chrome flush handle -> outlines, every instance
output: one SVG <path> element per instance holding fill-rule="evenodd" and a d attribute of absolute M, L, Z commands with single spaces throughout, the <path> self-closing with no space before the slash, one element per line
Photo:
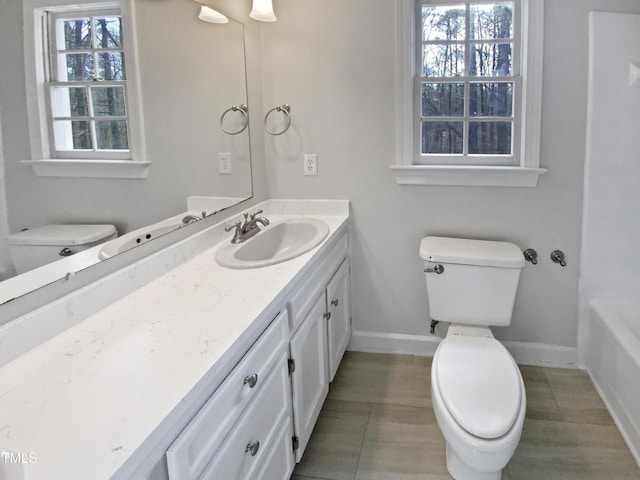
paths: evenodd
<path fill-rule="evenodd" d="M 424 270 L 425 273 L 431 273 L 442 274 L 444 271 L 444 266 L 440 264 L 438 264 L 432 269 L 427 267 Z"/>

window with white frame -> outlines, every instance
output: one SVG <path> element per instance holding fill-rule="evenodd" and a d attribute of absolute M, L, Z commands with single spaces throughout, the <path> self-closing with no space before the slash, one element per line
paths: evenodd
<path fill-rule="evenodd" d="M 519 92 L 519 60 L 514 48 L 517 16 L 516 2 L 435 4 L 424 1 L 419 3 L 416 32 L 419 37 L 418 60 L 416 83 L 416 122 L 418 126 L 416 163 L 448 163 L 512 165 L 516 163 L 517 139 L 514 133 L 517 129 L 519 117 L 514 100 Z"/>
<path fill-rule="evenodd" d="M 136 64 L 132 21 L 134 17 L 132 0 L 107 1 L 89 0 L 80 5 L 68 0 L 24 0 L 25 65 L 31 158 L 21 162 L 33 166 L 36 174 L 43 176 L 125 178 L 146 178 L 149 162 L 144 157 L 144 140 L 138 78 Z"/>
<path fill-rule="evenodd" d="M 55 158 L 91 158 L 124 159 L 131 158 L 129 146 L 129 132 L 126 100 L 127 96 L 126 60 L 124 51 L 122 17 L 117 10 L 84 11 L 78 12 L 48 13 L 48 48 L 50 60 L 47 87 L 50 106 L 50 150 Z"/>
<path fill-rule="evenodd" d="M 400 118 L 398 124 L 399 147 L 397 164 L 393 166 L 400 184 L 535 186 L 538 176 L 547 170 L 539 168 L 540 97 L 542 74 L 542 0 L 404 0 L 400 0 L 400 9 L 410 7 L 412 12 L 399 12 L 399 40 L 400 44 L 399 85 Z M 405 78 L 410 75 L 412 86 L 403 88 Z"/>

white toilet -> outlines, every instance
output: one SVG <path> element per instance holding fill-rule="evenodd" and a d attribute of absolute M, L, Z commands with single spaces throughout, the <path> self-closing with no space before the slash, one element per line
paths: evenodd
<path fill-rule="evenodd" d="M 457 480 L 499 480 L 503 469 L 512 457 L 520 439 L 526 408 L 526 398 L 523 380 L 515 362 L 504 346 L 494 338 L 489 326 L 509 326 L 521 269 L 524 264 L 523 255 L 518 247 L 512 243 L 440 237 L 425 237 L 420 244 L 420 256 L 424 260 L 430 316 L 434 320 L 450 323 L 447 335 L 440 343 L 433 358 L 431 379 L 432 401 L 436 419 L 446 441 L 446 456 L 448 472 Z"/>
<path fill-rule="evenodd" d="M 114 225 L 65 225 L 52 224 L 22 231 L 9 236 L 9 248 L 16 272 L 20 274 L 62 258 L 87 249 L 118 236 Z"/>

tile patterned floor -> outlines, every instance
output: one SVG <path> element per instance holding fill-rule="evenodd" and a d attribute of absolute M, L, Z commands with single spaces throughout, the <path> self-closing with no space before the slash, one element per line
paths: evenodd
<path fill-rule="evenodd" d="M 291 480 L 450 480 L 445 463 L 445 444 L 434 417 L 430 396 L 430 378 L 431 358 L 347 352 L 334 381 L 301 463 L 297 465 Z M 528 406 L 522 437 L 517 451 L 503 474 L 503 480 L 613 480 L 640 479 L 640 471 L 589 378 L 584 371 L 521 366 L 521 371 L 526 385 Z"/>

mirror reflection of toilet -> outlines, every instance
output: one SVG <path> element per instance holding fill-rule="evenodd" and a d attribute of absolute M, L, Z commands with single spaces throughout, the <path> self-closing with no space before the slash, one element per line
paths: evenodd
<path fill-rule="evenodd" d="M 53 224 L 38 227 L 10 235 L 8 239 L 10 253 L 16 272 L 20 274 L 44 265 L 64 257 L 92 247 L 117 237 L 117 231 L 113 225 L 104 224 L 95 224 L 83 225 L 71 224 L 65 225 Z"/>
<path fill-rule="evenodd" d="M 519 248 L 513 243 L 440 237 L 425 237 L 420 244 L 420 256 L 424 260 L 430 316 L 434 320 L 450 323 L 447 335 L 439 344 L 432 362 L 431 383 L 432 401 L 437 422 L 446 441 L 446 457 L 448 472 L 457 480 L 499 480 L 503 469 L 512 457 L 520 439 L 526 408 L 526 398 L 524 384 L 516 363 L 508 351 L 492 334 L 489 326 L 509 326 L 521 270 L 524 264 L 524 258 Z"/>

